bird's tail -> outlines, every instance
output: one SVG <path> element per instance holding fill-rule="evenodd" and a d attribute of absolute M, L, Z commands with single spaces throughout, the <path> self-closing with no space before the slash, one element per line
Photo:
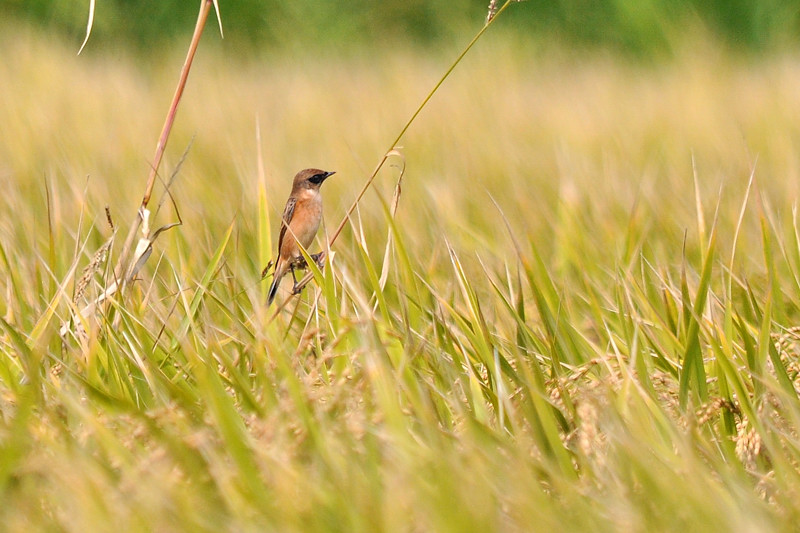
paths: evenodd
<path fill-rule="evenodd" d="M 267 302 L 268 307 L 272 303 L 277 293 L 278 288 L 281 277 L 275 276 L 273 280 L 268 293 Z"/>
<path fill-rule="evenodd" d="M 273 301 L 277 293 L 279 285 L 287 270 L 286 263 L 279 258 L 276 261 L 275 267 L 273 273 L 273 280 L 268 293 L 267 303 L 268 307 Z"/>

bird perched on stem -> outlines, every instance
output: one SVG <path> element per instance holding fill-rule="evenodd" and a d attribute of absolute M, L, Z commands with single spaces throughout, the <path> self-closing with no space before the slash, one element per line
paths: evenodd
<path fill-rule="evenodd" d="M 311 168 L 299 171 L 294 177 L 292 190 L 283 212 L 280 232 L 278 242 L 278 256 L 276 261 L 273 280 L 268 293 L 267 305 L 271 304 L 275 297 L 280 283 L 287 271 L 291 271 L 296 290 L 297 282 L 294 271 L 299 266 L 305 264 L 299 245 L 305 250 L 310 246 L 319 227 L 322 217 L 322 201 L 320 190 L 322 183 L 334 173 Z"/>

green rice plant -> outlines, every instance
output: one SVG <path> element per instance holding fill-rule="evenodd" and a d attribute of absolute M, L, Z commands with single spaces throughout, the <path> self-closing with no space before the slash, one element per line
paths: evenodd
<path fill-rule="evenodd" d="M 153 189 L 180 207 L 181 228 L 163 233 L 123 294 L 109 294 L 90 319 L 74 319 L 114 281 L 113 264 L 99 251 L 116 243 L 105 212 L 126 214 L 131 192 L 126 178 L 149 166 L 130 158 L 161 124 L 159 111 L 116 104 L 126 128 L 92 118 L 104 102 L 94 85 L 117 87 L 133 101 L 157 100 L 175 81 L 168 66 L 145 68 L 130 59 L 73 59 L 74 51 L 22 28 L 0 41 L 10 54 L 0 66 L 0 87 L 17 107 L 0 107 L 0 120 L 14 134 L 0 140 L 0 170 L 8 179 L 0 235 L 0 487 L 5 504 L 0 516 L 6 530 L 273 530 L 500 531 L 791 530 L 797 522 L 800 349 L 797 294 L 796 153 L 797 75 L 792 56 L 746 65 L 709 45 L 663 65 L 634 66 L 612 57 L 577 57 L 564 50 L 529 50 L 491 37 L 466 57 L 403 135 L 402 142 L 375 173 L 363 162 L 387 151 L 374 139 L 407 120 L 440 77 L 440 59 L 399 51 L 381 62 L 293 57 L 273 64 L 209 55 L 197 63 L 172 134 L 177 143 L 195 139 L 186 157 L 162 165 L 181 172 Z M 269 259 L 288 170 L 319 160 L 332 162 L 339 178 L 325 193 L 327 226 L 310 252 L 326 251 L 322 269 L 311 262 L 308 286 L 279 310 L 266 307 L 260 270 Z M 43 85 L 64 88 L 45 99 Z M 309 70 L 327 83 L 308 83 Z"/>

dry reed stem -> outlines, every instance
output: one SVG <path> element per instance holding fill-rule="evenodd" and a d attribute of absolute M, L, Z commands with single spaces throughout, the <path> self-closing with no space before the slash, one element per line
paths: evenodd
<path fill-rule="evenodd" d="M 149 224 L 150 212 L 147 208 L 151 197 L 157 175 L 188 77 L 194 57 L 212 5 L 215 7 L 221 34 L 222 28 L 217 0 L 201 0 L 200 10 L 188 51 L 179 78 L 157 145 L 142 200 L 135 219 L 126 238 L 114 269 L 112 281 L 97 298 L 79 311 L 80 315 L 75 323 L 87 318 L 100 304 L 122 290 L 143 266 L 152 253 L 152 245 L 156 238 L 164 231 L 182 223 L 178 214 L 179 221 L 162 226 L 151 234 Z M 113 236 L 96 254 L 79 282 L 80 294 L 94 273 L 100 256 L 104 260 Z M 133 256 L 129 261 L 130 252 L 137 232 L 142 227 L 142 236 L 137 243 Z M 69 324 L 65 321 L 60 331 L 63 338 L 69 330 Z M 91 22 L 93 18 L 93 6 L 92 6 L 86 40 L 91 30 Z M 183 163 L 187 153 L 184 153 L 178 167 Z M 110 225 L 114 228 L 107 210 L 106 212 Z M 174 173 L 169 183 L 174 179 Z M 169 194 L 169 184 L 166 192 Z"/>
<path fill-rule="evenodd" d="M 195 28 L 186 58 L 182 68 L 177 86 L 171 103 L 157 144 L 153 161 L 140 207 L 122 248 L 114 273 L 117 280 L 121 279 L 126 269 L 131 270 L 127 266 L 129 253 L 138 230 L 142 223 L 145 211 L 151 196 L 155 181 L 172 127 L 188 76 L 211 6 L 216 6 L 216 0 L 202 0 L 201 6 Z M 130 263 L 136 263 L 140 258 L 135 257 Z"/>

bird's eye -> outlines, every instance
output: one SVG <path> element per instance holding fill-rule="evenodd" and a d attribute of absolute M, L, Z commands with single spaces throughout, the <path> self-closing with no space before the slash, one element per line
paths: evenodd
<path fill-rule="evenodd" d="M 308 181 L 314 184 L 320 184 L 327 176 L 326 174 L 322 173 L 313 176 L 308 179 Z"/>

